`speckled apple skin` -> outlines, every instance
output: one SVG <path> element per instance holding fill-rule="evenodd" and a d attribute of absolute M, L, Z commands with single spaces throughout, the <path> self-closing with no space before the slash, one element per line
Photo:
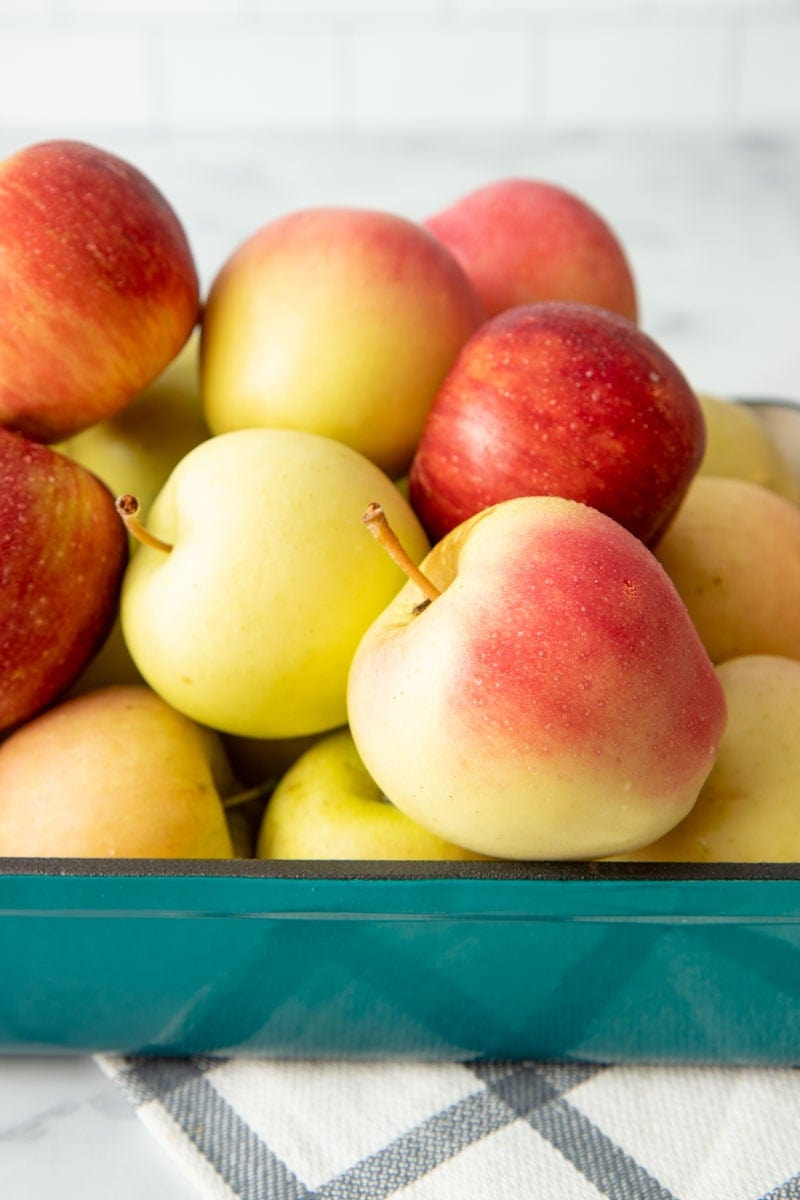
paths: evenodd
<path fill-rule="evenodd" d="M 121 580 L 128 556 L 127 537 L 117 514 L 111 493 L 93 474 L 53 450 L 8 431 L 0 430 L 0 699 L 0 731 L 11 728 L 51 703 L 74 681 L 107 636 L 115 617 Z"/>
<path fill-rule="evenodd" d="M 462 346 L 487 316 L 481 302 L 455 258 L 424 227 L 397 215 L 364 209 L 320 207 L 289 213 L 257 230 L 230 256 L 212 283 L 204 313 L 200 366 L 206 418 L 213 433 L 263 426 L 300 429 L 342 440 L 395 477 L 408 469 L 431 401 Z"/>
<path fill-rule="evenodd" d="M 100 149 L 79 142 L 63 140 L 30 145 L 0 163 L 0 423 L 46 443 L 60 440 L 114 413 L 155 378 L 177 354 L 191 332 L 199 316 L 199 284 L 191 251 L 180 221 L 156 187 L 132 165 Z"/>
<path fill-rule="evenodd" d="M 410 471 L 410 499 L 433 541 L 485 507 L 519 495 L 556 495 L 586 503 L 614 518 L 649 545 L 666 527 L 699 466 L 705 449 L 705 426 L 699 403 L 682 373 L 658 345 L 627 320 L 589 305 L 554 302 L 513 308 L 484 324 L 465 346 L 440 389 L 428 415 Z"/>
<path fill-rule="evenodd" d="M 719 663 L 742 655 L 775 654 L 800 660 L 800 507 L 767 488 L 749 481 L 702 475 L 693 482 L 674 520 L 653 550 L 682 597 L 712 661 Z"/>
<path fill-rule="evenodd" d="M 490 316 L 521 304 L 550 300 L 580 301 L 604 307 L 635 322 L 638 314 L 635 281 L 623 246 L 607 222 L 581 198 L 557 185 L 532 179 L 509 178 L 477 188 L 425 221 L 425 225 L 452 251 L 475 286 Z"/>
<path fill-rule="evenodd" d="M 523 498 L 496 506 L 463 525 L 435 546 L 422 568 L 444 592 L 420 611 L 421 592 L 410 582 L 364 636 L 351 665 L 348 693 L 349 723 L 362 760 L 387 796 L 411 817 L 451 841 L 487 855 L 527 859 L 585 859 L 644 845 L 676 824 L 690 810 L 711 767 L 725 723 L 725 701 L 719 681 L 675 589 L 651 553 L 621 526 L 589 507 L 559 498 Z"/>

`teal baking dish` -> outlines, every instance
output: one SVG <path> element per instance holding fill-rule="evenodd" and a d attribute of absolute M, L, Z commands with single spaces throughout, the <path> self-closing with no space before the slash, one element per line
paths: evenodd
<path fill-rule="evenodd" d="M 483 1058 L 800 1065 L 800 864 L 510 863 L 202 862 L 0 858 L 0 1054 L 115 1052 L 162 1055 L 465 1059 Z M 748 399 L 800 469 L 800 407 L 794 401 Z"/>
<path fill-rule="evenodd" d="M 607 863 L 589 865 L 492 863 L 167 863 L 7 859 L 0 862 L 0 1051 L 7 1054 L 113 1052 L 164 1055 L 460 1059 L 482 1058 L 794 1065 L 800 1063 L 800 867 Z"/>

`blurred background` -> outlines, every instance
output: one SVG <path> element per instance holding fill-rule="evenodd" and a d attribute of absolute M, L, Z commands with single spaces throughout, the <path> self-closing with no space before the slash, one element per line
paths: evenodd
<path fill-rule="evenodd" d="M 0 11 L 0 109 L 4 129 L 25 134 L 45 122 L 53 133 L 101 132 L 109 128 L 160 134 L 261 130 L 431 132 L 658 129 L 774 131 L 796 128 L 800 115 L 800 4 L 795 0 L 1 0 Z"/>
<path fill-rule="evenodd" d="M 678 361 L 698 387 L 725 392 L 800 392 L 800 344 L 796 329 L 800 242 L 800 0 L 0 0 L 0 154 L 47 137 L 79 137 L 129 158 L 159 185 L 184 221 L 206 285 L 234 246 L 270 218 L 295 207 L 331 203 L 381 207 L 421 220 L 479 184 L 515 173 L 546 179 L 578 192 L 608 220 L 627 248 L 639 286 L 643 325 Z"/>

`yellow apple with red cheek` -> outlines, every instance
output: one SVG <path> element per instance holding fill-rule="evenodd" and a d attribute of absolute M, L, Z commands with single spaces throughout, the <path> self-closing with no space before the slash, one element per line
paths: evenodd
<path fill-rule="evenodd" d="M 408 469 L 430 402 L 464 342 L 485 318 L 485 311 L 469 280 L 448 250 L 422 226 L 393 214 L 362 209 L 321 207 L 288 213 L 257 230 L 230 255 L 213 281 L 204 311 L 201 352 L 202 389 L 207 423 L 215 434 L 248 427 L 281 427 L 321 434 L 349 444 L 394 477 Z"/>
<path fill-rule="evenodd" d="M 426 597 L 419 583 L 410 580 L 361 638 L 348 675 L 348 716 L 356 747 L 371 777 L 404 813 L 448 841 L 489 856 L 525 859 L 584 859 L 643 845 L 675 825 L 690 810 L 712 766 L 725 722 L 725 700 L 719 681 L 677 591 L 653 555 L 622 526 L 588 506 L 560 497 L 524 497 L 498 504 L 459 526 L 435 546 L 420 566 L 436 597 Z"/>

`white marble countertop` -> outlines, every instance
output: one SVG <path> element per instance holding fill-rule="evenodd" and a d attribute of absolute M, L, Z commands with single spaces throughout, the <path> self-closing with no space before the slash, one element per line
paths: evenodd
<path fill-rule="evenodd" d="M 320 203 L 342 203 L 385 208 L 419 219 L 480 183 L 514 174 L 548 179 L 577 191 L 609 220 L 627 248 L 639 286 L 643 326 L 679 364 L 695 387 L 721 394 L 800 396 L 800 220 L 800 138 L 715 138 L 709 135 L 496 138 L 401 141 L 311 138 L 149 140 L 121 135 L 94 140 L 136 163 L 156 181 L 183 218 L 206 285 L 234 245 L 266 220 L 290 209 Z M 181 1200 L 198 1194 L 90 1058 L 0 1057 L 0 1195 L 35 1200 L 93 1200 L 112 1195 L 118 1200 Z M 14 138 L 0 131 L 0 156 L 38 137 Z"/>

